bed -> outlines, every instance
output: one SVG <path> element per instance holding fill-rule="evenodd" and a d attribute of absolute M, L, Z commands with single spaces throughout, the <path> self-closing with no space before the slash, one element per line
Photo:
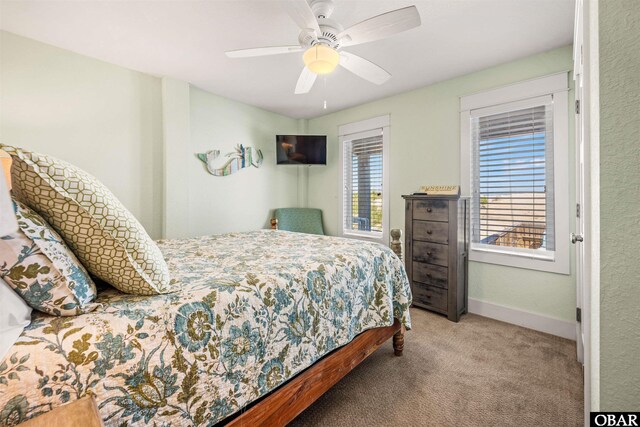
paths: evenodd
<path fill-rule="evenodd" d="M 412 299 L 403 263 L 390 249 L 375 243 L 281 231 L 261 231 L 158 242 L 179 292 L 152 296 L 131 296 L 108 287 L 100 290 L 97 301 L 101 306 L 93 312 L 74 317 L 55 317 L 38 313 L 0 365 L 0 424 L 13 425 L 86 395 L 94 395 L 105 425 L 213 425 L 218 424 L 253 425 L 265 423 L 285 424 L 393 334 L 396 353 L 401 353 L 405 328 L 410 329 L 409 307 Z"/>

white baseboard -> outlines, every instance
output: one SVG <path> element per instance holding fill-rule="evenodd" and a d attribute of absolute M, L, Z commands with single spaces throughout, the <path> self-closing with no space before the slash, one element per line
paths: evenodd
<path fill-rule="evenodd" d="M 576 341 L 576 323 L 525 311 L 480 300 L 469 298 L 468 303 L 468 311 L 472 313 L 535 330 Z"/>

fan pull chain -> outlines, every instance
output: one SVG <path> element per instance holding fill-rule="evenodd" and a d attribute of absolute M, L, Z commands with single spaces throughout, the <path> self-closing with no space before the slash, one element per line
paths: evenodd
<path fill-rule="evenodd" d="M 323 76 L 323 92 L 324 96 L 323 109 L 327 110 L 326 89 L 326 76 Z"/>

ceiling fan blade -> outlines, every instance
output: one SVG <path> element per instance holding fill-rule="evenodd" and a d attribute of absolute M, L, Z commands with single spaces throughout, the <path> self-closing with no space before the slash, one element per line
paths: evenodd
<path fill-rule="evenodd" d="M 295 94 L 303 94 L 308 93 L 311 89 L 316 79 L 317 75 L 311 71 L 305 66 L 302 71 L 297 82 L 295 90 Z"/>
<path fill-rule="evenodd" d="M 283 2 L 283 6 L 290 16 L 301 29 L 306 31 L 315 32 L 315 38 L 321 34 L 318 22 L 310 6 L 306 0 L 288 0 Z"/>
<path fill-rule="evenodd" d="M 386 82 L 392 75 L 377 65 L 359 56 L 343 51 L 340 54 L 340 65 L 349 71 L 358 76 L 375 84 L 380 85 Z"/>
<path fill-rule="evenodd" d="M 419 13 L 415 6 L 410 6 L 381 14 L 354 25 L 344 30 L 337 36 L 340 41 L 341 46 L 350 46 L 369 42 L 385 38 L 421 25 L 421 21 Z"/>
<path fill-rule="evenodd" d="M 229 51 L 225 52 L 225 55 L 230 58 L 241 58 L 263 56 L 296 52 L 302 51 L 304 49 L 298 45 L 294 45 L 290 46 L 264 47 L 256 48 L 242 49 Z"/>

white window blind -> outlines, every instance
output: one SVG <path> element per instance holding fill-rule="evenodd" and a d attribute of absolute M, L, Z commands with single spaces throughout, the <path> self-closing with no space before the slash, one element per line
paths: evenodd
<path fill-rule="evenodd" d="M 365 135 L 355 139 L 343 139 L 343 181 L 344 185 L 343 192 L 343 232 L 348 233 L 352 232 L 379 235 L 383 234 L 383 193 L 384 189 L 383 164 L 383 136 L 379 130 L 373 135 Z"/>
<path fill-rule="evenodd" d="M 554 208 L 553 104 L 550 96 L 548 103 L 491 114 L 473 111 L 471 115 L 472 161 L 472 189 L 471 208 L 472 242 L 476 244 L 498 246 L 527 251 L 555 251 Z"/>

